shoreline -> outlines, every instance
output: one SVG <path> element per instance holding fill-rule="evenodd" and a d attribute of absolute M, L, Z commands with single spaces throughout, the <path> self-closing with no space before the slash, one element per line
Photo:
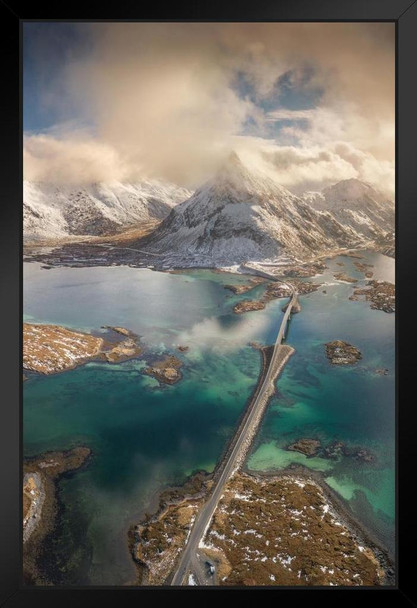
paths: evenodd
<path fill-rule="evenodd" d="M 288 476 L 299 476 L 311 479 L 318 485 L 334 507 L 339 519 L 343 520 L 354 536 L 361 538 L 375 553 L 379 557 L 383 560 L 385 566 L 384 571 L 392 569 L 394 572 L 392 576 L 395 576 L 395 555 L 392 555 L 389 550 L 363 522 L 359 520 L 350 507 L 349 502 L 328 485 L 322 472 L 314 470 L 302 465 L 296 464 L 291 464 L 282 469 L 273 469 L 262 471 L 253 471 L 246 466 L 241 470 L 256 479 L 273 479 Z"/>
<path fill-rule="evenodd" d="M 357 545 L 364 546 L 372 551 L 380 567 L 384 573 L 384 581 L 381 587 L 390 587 L 396 584 L 395 560 L 366 527 L 355 517 L 346 501 L 326 483 L 321 473 L 300 465 L 291 465 L 287 468 L 260 472 L 253 472 L 242 466 L 240 473 L 256 482 L 277 481 L 284 479 L 296 482 L 300 480 L 311 483 L 321 490 L 329 503 L 329 512 L 348 529 Z M 190 505 L 194 502 L 202 501 L 203 506 L 206 499 L 216 473 L 216 469 L 211 473 L 197 471 L 188 476 L 183 484 L 170 486 L 160 492 L 158 497 L 155 493 L 155 502 L 159 504 L 150 517 L 145 517 L 130 526 L 127 535 L 127 545 L 138 575 L 137 584 L 146 587 L 152 586 L 147 580 L 148 566 L 136 557 L 137 549 L 140 543 L 138 536 L 147 525 L 160 522 L 163 516 L 172 508 Z M 187 487 L 196 477 L 203 475 L 202 490 L 195 494 L 187 493 Z M 172 575 L 180 558 L 180 551 L 167 575 L 165 582 L 156 586 L 165 586 Z M 217 508 L 209 526 L 211 527 L 217 512 Z M 313 588 L 306 584 L 305 588 Z"/>
<path fill-rule="evenodd" d="M 72 241 L 52 244 L 26 244 L 23 251 L 24 261 L 36 261 L 48 268 L 61 267 L 78 267 L 76 268 L 103 266 L 107 267 L 114 266 L 126 266 L 147 269 L 164 272 L 170 272 L 196 270 L 211 270 L 215 272 L 229 272 L 235 274 L 250 274 L 244 270 L 246 261 L 226 266 L 210 266 L 203 262 L 191 266 L 192 260 L 181 260 L 180 265 L 174 260 L 165 260 L 158 262 L 152 253 L 127 247 L 116 247 L 111 242 L 105 243 L 98 243 L 82 241 Z M 302 260 L 293 259 L 286 264 L 281 266 L 278 262 L 270 262 L 271 265 L 284 270 L 289 267 L 308 265 L 319 263 L 326 259 L 333 259 L 339 256 L 346 256 L 362 260 L 361 252 L 379 253 L 395 260 L 395 255 L 391 256 L 377 248 L 370 247 L 357 249 L 347 248 L 327 251 L 310 258 Z M 125 252 L 123 257 L 114 252 L 120 249 Z M 233 271 L 234 267 L 240 268 L 240 272 Z M 42 253 L 42 249 L 50 250 Z"/>
<path fill-rule="evenodd" d="M 60 524 L 62 504 L 61 506 L 59 494 L 59 484 L 62 479 L 73 475 L 89 465 L 92 457 L 92 450 L 85 446 L 78 446 L 64 451 L 48 451 L 35 456 L 26 457 L 23 464 L 24 480 L 22 491 L 25 492 L 25 481 L 34 476 L 39 483 L 42 502 L 35 505 L 35 517 L 27 522 L 23 534 L 23 577 L 26 585 L 51 585 L 48 573 L 42 564 L 47 545 L 48 539 Z M 25 533 L 29 524 L 31 525 L 30 531 L 25 541 Z M 28 515 L 33 505 L 29 507 Z"/>

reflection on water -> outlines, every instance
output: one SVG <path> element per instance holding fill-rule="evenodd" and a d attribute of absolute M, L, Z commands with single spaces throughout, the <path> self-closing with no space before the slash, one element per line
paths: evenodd
<path fill-rule="evenodd" d="M 233 275 L 198 270 L 175 275 L 125 267 L 42 270 L 38 264 L 25 264 L 24 305 L 26 320 L 56 323 L 79 329 L 96 330 L 102 325 L 122 325 L 138 333 L 150 352 L 171 351 L 180 344 L 190 346 L 188 353 L 175 352 L 184 362 L 184 379 L 176 385 L 161 387 L 155 379 L 142 375 L 143 361 L 132 361 L 112 366 L 96 362 L 57 376 L 32 378 L 24 387 L 24 448 L 27 455 L 84 444 L 94 449 L 91 466 L 62 482 L 63 524 L 50 548 L 49 562 L 58 583 L 127 584 L 135 575 L 126 545 L 126 529 L 153 505 L 154 495 L 163 486 L 181 481 L 198 468 L 212 471 L 235 427 L 236 422 L 255 384 L 259 372 L 260 354 L 247 345 L 252 341 L 273 344 L 280 323 L 282 301 L 271 301 L 264 310 L 241 315 L 232 314 L 233 305 L 239 300 L 261 294 L 263 287 L 238 297 L 223 285 L 247 280 Z M 342 270 L 363 281 L 351 258 L 341 257 L 329 262 L 329 271 L 313 280 L 326 284 L 315 293 L 301 297 L 302 310 L 290 323 L 287 341 L 297 349 L 279 381 L 279 392 L 271 403 L 248 465 L 255 470 L 302 464 L 323 473 L 331 486 L 349 501 L 355 511 L 388 544 L 392 544 L 394 507 L 394 315 L 371 310 L 368 303 L 348 301 L 353 286 L 336 281 L 332 273 Z M 303 437 L 319 437 L 324 445 L 335 439 L 370 449 L 377 457 L 373 463 L 358 462 L 348 457 L 333 461 L 318 457 L 310 458 L 285 449 L 292 440 Z M 358 346 L 364 358 L 352 368 L 333 368 L 324 356 L 323 343 L 340 337 Z M 367 254 L 367 261 L 375 265 L 375 277 L 389 279 L 393 272 L 393 260 L 377 254 Z M 377 368 L 389 368 L 387 377 L 374 374 Z"/>

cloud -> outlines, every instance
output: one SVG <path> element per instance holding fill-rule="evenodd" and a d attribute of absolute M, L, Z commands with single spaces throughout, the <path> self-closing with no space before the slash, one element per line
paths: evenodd
<path fill-rule="evenodd" d="M 192 187 L 207 177 L 222 161 L 230 149 L 238 145 L 245 156 L 273 171 L 283 184 L 297 188 L 304 184 L 355 176 L 382 181 L 392 190 L 394 151 L 394 26 L 389 23 L 308 23 L 96 23 L 83 25 L 92 41 L 90 51 L 81 57 L 74 52 L 60 73 L 59 86 L 52 81 L 44 96 L 58 104 L 63 90 L 71 97 L 68 107 L 78 107 L 79 116 L 94 124 L 94 134 L 62 132 L 29 135 L 25 141 L 25 177 L 37 175 L 56 180 L 76 179 L 131 179 L 143 175 L 163 177 Z M 296 96 L 298 91 L 321 90 L 319 106 L 310 108 L 289 108 L 282 105 L 283 80 Z M 250 123 L 259 137 L 244 136 Z M 237 85 L 240 75 L 247 84 L 248 91 Z M 274 121 L 280 127 L 270 134 Z"/>
<path fill-rule="evenodd" d="M 30 135 L 24 137 L 24 155 L 25 179 L 32 181 L 47 181 L 61 183 L 89 183 L 97 181 L 123 181 L 140 175 L 140 168 L 130 166 L 129 161 L 121 157 L 119 152 L 109 144 L 84 134 L 73 134 L 62 138 L 52 135 Z"/>
<path fill-rule="evenodd" d="M 378 161 L 371 153 L 359 151 L 345 142 L 334 142 L 325 146 L 317 145 L 311 145 L 307 147 L 291 146 L 279 146 L 272 142 L 258 138 L 245 138 L 237 137 L 234 147 L 238 152 L 242 160 L 249 166 L 253 166 L 265 173 L 296 194 L 301 194 L 307 190 L 320 190 L 325 187 L 345 179 L 356 178 L 374 185 L 390 197 L 394 196 L 395 170 L 394 163 L 390 161 Z"/>

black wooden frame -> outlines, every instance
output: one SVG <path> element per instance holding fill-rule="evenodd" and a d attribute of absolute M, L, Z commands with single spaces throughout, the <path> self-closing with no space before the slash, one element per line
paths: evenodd
<path fill-rule="evenodd" d="M 380 599 L 376 594 L 387 594 L 393 605 L 417 605 L 417 596 L 414 552 L 417 522 L 413 501 L 414 460 L 416 455 L 413 400 L 407 400 L 407 386 L 411 386 L 413 363 L 412 355 L 413 333 L 413 256 L 417 242 L 414 234 L 417 227 L 417 133 L 415 116 L 417 109 L 417 87 L 414 74 L 417 55 L 417 0 L 274 0 L 259 0 L 251 3 L 211 1 L 197 4 L 177 1 L 169 8 L 126 0 L 120 0 L 112 6 L 75 0 L 70 5 L 38 1 L 24 8 L 19 0 L 0 0 L 0 60 L 1 64 L 0 123 L 0 170 L 2 177 L 0 192 L 0 248 L 2 299 L 2 345 L 0 427 L 0 604 L 12 608 L 31 606 L 99 606 L 138 602 L 170 601 L 172 593 L 181 593 L 181 600 L 201 601 L 214 599 L 210 594 L 232 593 L 237 601 L 240 593 L 253 602 L 253 593 L 269 594 L 267 600 L 288 600 L 296 603 L 304 601 L 330 605 L 347 599 L 361 604 Z M 32 20 L 109 21 L 377 21 L 390 21 L 396 24 L 396 209 L 397 247 L 396 268 L 397 302 L 396 341 L 397 480 L 397 584 L 396 588 L 352 589 L 224 588 L 135 588 L 129 587 L 41 588 L 25 587 L 22 582 L 21 483 L 21 446 L 22 258 L 22 175 L 21 31 L 23 22 Z"/>

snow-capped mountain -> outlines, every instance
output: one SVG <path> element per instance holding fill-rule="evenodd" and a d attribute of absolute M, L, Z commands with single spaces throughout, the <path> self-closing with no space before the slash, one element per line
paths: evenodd
<path fill-rule="evenodd" d="M 233 152 L 226 164 L 214 177 L 195 192 L 190 198 L 174 208 L 169 215 L 152 234 L 141 241 L 141 247 L 151 252 L 160 254 L 167 263 L 180 266 L 194 266 L 198 265 L 217 266 L 237 264 L 249 260 L 277 259 L 280 255 L 297 259 L 308 259 L 320 253 L 343 247 L 359 246 L 362 242 L 351 228 L 342 226 L 328 210 L 317 210 L 265 175 L 247 169 Z"/>
<path fill-rule="evenodd" d="M 375 189 L 371 185 L 356 179 L 347 179 L 325 189 L 321 192 L 308 192 L 303 195 L 303 199 L 318 211 L 330 211 L 337 220 L 346 227 L 351 228 L 359 236 L 372 241 L 379 241 L 385 238 L 386 234 L 393 232 L 395 224 L 395 210 L 393 201 Z"/>
<path fill-rule="evenodd" d="M 78 186 L 25 181 L 23 198 L 24 214 L 24 235 L 26 240 L 37 239 L 54 239 L 74 235 L 97 235 L 114 233 L 124 228 L 155 220 L 160 220 L 167 216 L 175 205 L 189 197 L 191 192 L 174 184 L 157 180 L 146 180 L 136 183 L 122 183 L 118 182 L 100 183 Z"/>

